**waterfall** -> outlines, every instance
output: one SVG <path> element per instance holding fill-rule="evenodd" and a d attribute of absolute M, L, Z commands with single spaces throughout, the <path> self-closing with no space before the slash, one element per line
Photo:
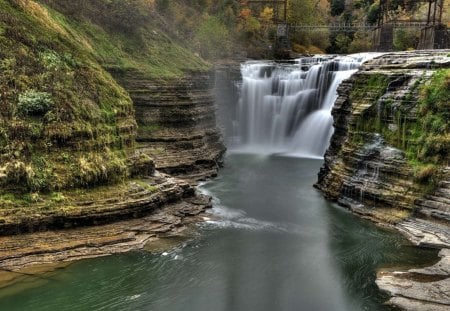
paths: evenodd
<path fill-rule="evenodd" d="M 232 150 L 238 151 L 264 153 L 281 153 L 291 156 L 322 158 L 328 146 L 333 130 L 333 122 L 331 111 L 337 96 L 337 89 L 340 83 L 357 71 L 362 62 L 373 57 L 373 54 L 356 54 L 347 56 L 326 56 L 302 58 L 290 63 L 258 62 L 250 61 L 241 65 L 242 82 L 238 106 L 237 117 L 234 123 L 234 133 Z"/>

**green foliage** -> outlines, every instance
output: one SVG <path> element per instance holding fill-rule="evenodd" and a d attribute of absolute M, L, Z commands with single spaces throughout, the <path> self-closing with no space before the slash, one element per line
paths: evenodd
<path fill-rule="evenodd" d="M 54 105 L 52 97 L 49 93 L 45 92 L 38 92 L 34 90 L 27 90 L 27 91 L 19 95 L 19 98 L 17 108 L 19 114 L 23 116 L 42 116 L 50 110 Z"/>
<path fill-rule="evenodd" d="M 375 103 L 385 92 L 390 81 L 389 77 L 385 75 L 381 74 L 371 74 L 368 79 L 363 81 L 358 79 L 352 90 L 350 97 L 353 101 L 361 101 L 370 100 L 370 102 Z"/>
<path fill-rule="evenodd" d="M 420 33 L 414 30 L 401 29 L 397 29 L 394 34 L 394 49 L 400 51 L 404 51 L 414 49 L 417 47 L 419 41 L 420 35 Z"/>
<path fill-rule="evenodd" d="M 415 181 L 423 186 L 423 191 L 428 192 L 433 190 L 439 180 L 440 167 L 449 165 L 450 157 L 450 109 L 450 69 L 442 69 L 436 71 L 430 80 L 424 84 L 422 80 L 418 80 L 413 85 L 401 103 L 380 102 L 380 97 L 384 92 L 375 91 L 376 97 L 368 92 L 374 88 L 368 86 L 380 82 L 378 90 L 385 90 L 386 84 L 379 78 L 369 79 L 366 88 L 364 81 L 352 92 L 351 97 L 356 105 L 364 103 L 370 98 L 370 109 L 366 110 L 357 121 L 357 133 L 372 132 L 380 133 L 389 144 L 405 151 L 409 162 L 415 173 Z M 411 117 L 412 107 L 418 106 L 416 117 Z M 361 137 L 354 137 L 352 141 L 357 142 Z M 390 120 L 394 117 L 390 124 L 385 124 L 386 120 Z M 418 102 L 414 100 L 418 97 Z"/>
<path fill-rule="evenodd" d="M 311 25 L 324 24 L 328 22 L 326 19 L 326 13 L 325 9 L 321 7 L 317 1 L 309 0 L 295 0 L 288 2 L 288 22 L 295 24 L 302 24 Z M 307 47 L 308 50 L 317 50 L 318 47 L 322 52 L 323 51 L 328 48 L 330 40 L 329 39 L 329 34 L 327 31 L 321 32 L 308 32 L 291 30 L 290 37 L 292 44 Z"/>
<path fill-rule="evenodd" d="M 211 16 L 206 16 L 198 28 L 195 37 L 198 42 L 199 46 L 200 54 L 204 57 L 208 59 L 215 59 L 223 57 L 229 54 L 231 50 L 231 41 L 229 32 L 227 28 L 217 17 Z"/>
<path fill-rule="evenodd" d="M 416 135 L 418 136 L 416 149 L 417 157 L 424 162 L 439 163 L 449 163 L 450 159 L 450 126 L 449 122 L 450 118 L 450 69 L 443 69 L 436 72 L 429 83 L 421 87 L 420 92 L 421 98 L 420 103 L 419 116 L 421 121 L 416 131 Z"/>
<path fill-rule="evenodd" d="M 340 15 L 344 12 L 345 8 L 345 0 L 331 0 L 331 16 L 335 16 Z"/>
<path fill-rule="evenodd" d="M 159 189 L 155 186 L 150 185 L 148 182 L 146 182 L 141 180 L 137 180 L 134 182 L 142 188 L 149 192 L 155 192 Z"/>
<path fill-rule="evenodd" d="M 52 10 L 48 10 L 37 2 L 12 0 L 9 2 L 0 0 L 0 28 L 5 29 L 4 36 L 0 36 L 0 135 L 0 185 L 3 191 L 27 192 L 33 191 L 50 191 L 86 185 L 86 180 L 78 180 L 72 170 L 81 154 L 102 155 L 114 154 L 103 158 L 103 163 L 95 162 L 98 167 L 106 166 L 108 180 L 117 181 L 128 175 L 127 169 L 122 169 L 127 156 L 123 151 L 132 147 L 136 130 L 131 100 L 128 95 L 98 63 L 85 35 L 67 22 L 64 16 Z M 91 178 L 94 183 L 108 182 L 104 179 Z M 74 24 L 81 23 L 79 19 L 73 19 Z"/>
<path fill-rule="evenodd" d="M 288 21 L 295 24 L 316 24 L 322 22 L 324 16 L 320 16 L 316 15 L 316 5 L 315 1 L 311 0 L 292 0 L 288 2 Z"/>
<path fill-rule="evenodd" d="M 377 23 L 379 17 L 380 11 L 380 5 L 377 3 L 373 3 L 369 8 L 367 12 L 367 23 L 372 24 L 372 25 Z"/>
<path fill-rule="evenodd" d="M 354 53 L 363 52 L 371 50 L 371 33 L 369 32 L 357 31 L 359 32 L 356 32 L 353 39 L 349 45 L 348 48 L 348 53 Z"/>
<path fill-rule="evenodd" d="M 352 40 L 347 34 L 343 33 L 339 33 L 336 37 L 335 40 L 335 46 L 336 50 L 334 50 L 338 53 L 344 54 L 348 53 L 349 48 L 352 41 Z"/>
<path fill-rule="evenodd" d="M 178 29 L 167 29 L 167 23 L 161 21 L 161 17 L 156 15 L 151 1 L 143 0 L 124 1 L 120 0 L 78 0 L 69 2 L 52 0 L 43 0 L 50 8 L 49 13 L 64 29 L 68 29 L 78 45 L 84 45 L 86 50 L 91 52 L 94 57 L 103 67 L 116 74 L 123 74 L 129 71 L 138 71 L 151 78 L 160 79 L 168 79 L 183 76 L 185 72 L 207 70 L 211 67 L 191 51 L 187 46 L 187 38 L 177 38 Z M 178 18 L 171 14 L 182 14 L 174 2 L 168 1 L 165 5 L 163 1 L 158 1 L 156 7 L 164 10 L 171 24 L 176 24 Z M 186 27 L 180 25 L 180 28 L 193 30 L 194 23 Z M 194 22 L 197 23 L 199 18 L 198 13 Z"/>

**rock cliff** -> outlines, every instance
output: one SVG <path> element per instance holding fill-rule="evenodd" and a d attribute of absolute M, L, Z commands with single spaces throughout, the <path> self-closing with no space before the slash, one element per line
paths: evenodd
<path fill-rule="evenodd" d="M 129 72 L 116 77 L 119 82 L 130 94 L 136 111 L 136 118 L 138 125 L 137 148 L 140 153 L 147 155 L 154 159 L 157 170 L 192 181 L 203 179 L 207 177 L 216 176 L 218 168 L 221 164 L 221 159 L 225 150 L 220 133 L 216 124 L 216 115 L 213 89 L 214 87 L 214 76 L 212 71 L 199 71 L 189 73 L 183 77 L 161 81 L 155 80 L 137 72 Z"/>
<path fill-rule="evenodd" d="M 170 33 L 152 1 L 100 1 L 94 0 L 65 2 L 49 0 L 36 1 L 12 0 L 0 0 L 0 121 L 0 235 L 97 225 L 148 215 L 170 203 L 196 200 L 198 196 L 193 187 L 182 180 L 173 178 L 164 172 L 193 181 L 215 175 L 224 149 L 216 124 L 213 90 L 214 82 L 210 65 L 188 49 L 181 39 Z M 206 200 L 202 207 L 210 206 Z"/>
<path fill-rule="evenodd" d="M 450 211 L 449 170 L 450 152 L 449 103 L 450 59 L 448 50 L 384 54 L 364 64 L 359 72 L 340 86 L 338 90 L 339 96 L 333 110 L 335 131 L 316 185 L 329 198 L 349 208 L 355 213 L 379 223 L 395 227 L 407 236 L 415 245 L 450 249 Z M 379 287 L 393 294 L 391 303 L 409 310 L 442 310 L 450 304 L 445 292 L 450 282 L 448 271 L 438 276 L 431 269 L 403 274 L 379 274 Z M 405 282 L 414 283 L 414 289 L 406 293 L 401 289 Z M 434 292 L 433 296 L 417 295 L 420 291 Z M 443 261 L 448 266 L 448 255 L 443 255 Z"/>

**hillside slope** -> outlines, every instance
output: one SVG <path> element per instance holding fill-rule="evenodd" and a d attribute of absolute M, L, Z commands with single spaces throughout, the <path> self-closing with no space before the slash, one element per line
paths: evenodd
<path fill-rule="evenodd" d="M 142 215 L 171 201 L 194 195 L 193 189 L 184 183 L 166 182 L 166 177 L 154 175 L 155 163 L 136 141 L 138 135 L 134 101 L 142 91 L 151 93 L 154 100 L 159 100 L 158 90 L 195 75 L 207 76 L 211 66 L 189 50 L 179 38 L 172 34 L 154 8 L 153 1 L 142 0 L 126 1 L 89 0 L 63 1 L 0 0 L 0 211 L 1 232 L 7 233 L 108 222 L 125 217 Z M 208 163 L 215 168 L 224 148 L 215 130 L 214 110 L 209 82 L 201 85 L 195 93 L 204 94 L 204 100 L 193 102 L 189 88 L 184 85 L 173 102 L 182 97 L 187 107 L 198 104 L 206 108 L 198 111 L 197 119 L 204 119 L 208 122 L 197 127 L 195 119 L 188 128 L 196 128 L 197 145 L 203 148 L 211 142 L 217 148 L 209 154 L 201 153 L 188 164 Z M 162 126 L 169 119 L 179 120 L 185 118 L 191 120 L 192 115 L 179 117 L 177 110 L 164 113 L 148 104 L 144 110 L 138 109 L 139 113 L 154 114 L 152 121 Z M 129 78 L 137 77 L 146 82 L 131 94 L 124 86 L 129 85 Z M 168 128 L 174 127 L 177 133 L 182 123 L 175 121 Z M 145 124 L 141 124 L 140 135 L 146 135 Z M 152 150 L 154 138 L 144 146 Z M 147 131 L 153 131 L 155 127 L 147 126 Z M 182 144 L 175 152 L 185 149 Z M 161 144 L 154 147 L 160 152 Z M 91 211 L 96 217 L 89 218 Z M 195 151 L 195 146 L 186 149 Z"/>

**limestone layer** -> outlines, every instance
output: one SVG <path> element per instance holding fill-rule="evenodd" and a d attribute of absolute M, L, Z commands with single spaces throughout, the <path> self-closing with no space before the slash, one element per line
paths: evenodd
<path fill-rule="evenodd" d="M 134 72 L 129 72 L 117 78 L 120 83 L 130 94 L 134 104 L 138 126 L 138 134 L 137 139 L 139 151 L 148 155 L 154 159 L 157 170 L 192 181 L 200 180 L 206 177 L 216 176 L 225 148 L 219 131 L 216 125 L 216 119 L 213 89 L 214 85 L 214 76 L 212 72 L 192 72 L 185 77 L 166 81 L 156 81 Z"/>
<path fill-rule="evenodd" d="M 449 159 L 442 159 L 434 176 L 439 176 L 439 181 L 433 185 L 424 185 L 417 181 L 416 173 L 405 152 L 408 142 L 405 138 L 411 129 L 404 125 L 417 122 L 419 105 L 419 86 L 428 83 L 435 72 L 444 68 L 450 68 L 449 51 L 422 51 L 385 54 L 363 65 L 360 71 L 340 86 L 338 90 L 339 95 L 333 111 L 335 131 L 316 185 L 328 198 L 348 207 L 355 213 L 381 224 L 394 227 L 404 234 L 415 244 L 419 246 L 443 249 L 440 254 L 442 258 L 437 266 L 419 270 L 388 272 L 379 272 L 377 283 L 380 288 L 392 294 L 389 303 L 407 310 L 447 310 L 450 306 L 449 294 L 450 280 L 448 253 L 450 246 L 450 171 L 448 165 Z"/>

